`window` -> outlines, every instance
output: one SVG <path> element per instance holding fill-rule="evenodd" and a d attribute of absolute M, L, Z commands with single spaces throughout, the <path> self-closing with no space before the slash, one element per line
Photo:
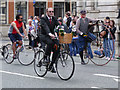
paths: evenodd
<path fill-rule="evenodd" d="M 16 13 L 15 11 L 16 15 L 18 14 L 22 14 L 23 15 L 23 19 L 26 23 L 27 19 L 27 2 L 25 1 L 20 2 L 22 1 L 16 1 L 15 6 Z"/>
<path fill-rule="evenodd" d="M 35 12 L 35 16 L 37 16 L 41 17 L 42 14 L 45 14 L 46 8 L 46 3 L 44 2 L 37 2 L 34 4 Z"/>
<path fill-rule="evenodd" d="M 62 2 L 55 2 L 54 5 L 54 13 L 57 18 L 60 17 L 64 17 L 64 3 Z"/>
<path fill-rule="evenodd" d="M 73 15 L 77 15 L 77 13 L 76 2 L 72 2 L 72 13 Z"/>
<path fill-rule="evenodd" d="M 7 22 L 7 1 L 0 1 L 0 24 L 6 24 Z"/>
<path fill-rule="evenodd" d="M 3 15 L 4 14 L 6 13 L 6 7 L 2 7 L 1 9 L 3 10 L 1 10 Z"/>

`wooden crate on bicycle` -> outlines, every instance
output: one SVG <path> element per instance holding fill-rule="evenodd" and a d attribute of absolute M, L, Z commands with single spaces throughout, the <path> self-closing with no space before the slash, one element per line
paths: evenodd
<path fill-rule="evenodd" d="M 59 43 L 62 44 L 68 44 L 72 42 L 72 33 L 64 33 L 64 36 L 61 36 L 61 34 L 59 34 Z"/>

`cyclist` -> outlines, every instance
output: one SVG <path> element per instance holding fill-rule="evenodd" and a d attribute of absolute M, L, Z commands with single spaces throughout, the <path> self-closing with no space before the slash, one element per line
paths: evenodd
<path fill-rule="evenodd" d="M 88 27 L 90 22 L 92 21 L 93 22 L 98 20 L 92 20 L 86 17 L 86 12 L 87 11 L 83 10 L 79 13 L 81 14 L 81 18 L 78 19 L 76 23 L 76 28 L 78 35 L 79 33 L 78 40 L 78 44 L 79 52 L 81 59 L 81 64 L 84 65 L 86 64 L 83 59 L 83 50 L 86 49 L 87 43 L 87 34 L 89 31 Z"/>
<path fill-rule="evenodd" d="M 41 41 L 43 41 L 46 45 L 47 43 L 47 46 L 45 52 L 45 57 L 44 55 L 45 62 L 46 64 L 50 62 L 50 59 L 51 51 L 53 51 L 52 61 L 49 67 L 49 70 L 54 73 L 56 72 L 53 65 L 54 64 L 59 52 L 59 49 L 57 49 L 58 45 L 59 45 L 58 40 L 52 40 L 55 39 L 56 35 L 55 37 L 55 32 L 54 31 L 55 27 L 57 27 L 59 23 L 58 22 L 56 18 L 54 17 L 54 13 L 53 8 L 48 8 L 45 16 L 41 18 L 40 22 L 41 28 L 41 33 L 40 37 Z M 56 48 L 54 48 L 55 45 Z"/>
<path fill-rule="evenodd" d="M 14 60 L 16 57 L 16 56 L 15 52 L 17 48 L 18 47 L 22 45 L 22 38 L 24 38 L 24 37 L 20 32 L 20 30 L 24 30 L 23 31 L 24 33 L 27 38 L 27 34 L 25 29 L 24 24 L 22 21 L 23 20 L 23 16 L 21 14 L 17 14 L 16 16 L 16 20 L 11 23 L 8 33 L 8 36 L 12 42 L 13 56 Z M 18 39 L 18 45 L 16 48 L 16 43 Z M 21 29 L 21 28 L 22 28 L 22 29 Z"/>

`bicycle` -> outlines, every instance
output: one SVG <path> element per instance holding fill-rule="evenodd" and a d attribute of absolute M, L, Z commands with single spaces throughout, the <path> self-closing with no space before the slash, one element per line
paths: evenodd
<path fill-rule="evenodd" d="M 98 50 L 96 49 L 101 48 L 102 43 L 103 39 L 104 38 L 100 37 L 100 34 L 103 27 L 107 29 L 107 27 L 102 23 L 104 22 L 100 22 L 97 24 L 93 24 L 89 30 L 92 28 L 94 28 L 95 31 L 96 29 L 96 35 L 94 34 L 96 37 L 96 39 L 91 42 L 92 44 L 92 49 L 94 50 Z M 96 65 L 99 66 L 103 66 L 109 63 L 111 60 L 114 50 L 110 52 L 110 56 L 111 55 L 109 60 L 105 59 L 107 60 L 105 60 L 99 57 L 94 54 L 92 55 L 96 58 L 91 58 L 89 54 L 88 55 L 88 51 L 85 51 L 84 57 L 86 57 L 84 61 L 85 61 L 87 65 L 89 61 L 90 61 Z M 108 32 L 109 32 L 111 37 L 112 37 L 113 45 L 114 45 L 113 37 L 109 29 Z M 101 30 L 100 31 L 100 29 L 101 29 Z M 113 46 L 113 48 L 114 48 L 114 47 Z"/>
<path fill-rule="evenodd" d="M 60 79 L 65 80 L 65 81 L 68 80 L 73 76 L 75 68 L 75 64 L 73 59 L 68 53 L 63 51 L 64 50 L 59 49 L 61 50 L 60 51 L 55 63 L 55 67 L 57 72 L 57 76 L 58 75 Z M 34 60 L 34 68 L 35 72 L 38 76 L 43 77 L 47 74 L 50 63 L 48 65 L 44 65 L 44 54 L 45 54 L 43 50 L 39 49 L 38 52 L 36 52 Z M 59 43 L 59 48 L 60 48 L 60 44 Z M 38 66 L 39 63 L 40 66 Z"/>
<path fill-rule="evenodd" d="M 8 49 L 4 46 L 3 45 L 0 49 L 0 52 L 3 58 L 4 59 L 5 59 L 7 55 L 6 55 L 8 51 Z"/>
<path fill-rule="evenodd" d="M 16 53 L 16 59 L 18 59 L 18 61 L 20 62 L 20 64 L 22 64 L 22 65 L 27 66 L 33 63 L 34 60 L 33 59 L 34 59 L 34 50 L 33 47 L 29 46 L 29 45 L 24 45 L 24 43 L 22 44 L 23 45 L 17 48 L 17 50 L 15 52 Z M 7 44 L 5 47 L 7 49 L 7 55 L 6 55 L 4 60 L 6 61 L 6 63 L 11 64 L 15 59 L 13 57 L 12 45 L 11 44 Z M 17 41 L 17 44 L 18 44 L 18 41 Z M 24 41 L 23 42 L 24 42 Z M 16 47 L 17 47 L 17 46 Z M 33 59 L 32 58 L 33 58 Z"/>

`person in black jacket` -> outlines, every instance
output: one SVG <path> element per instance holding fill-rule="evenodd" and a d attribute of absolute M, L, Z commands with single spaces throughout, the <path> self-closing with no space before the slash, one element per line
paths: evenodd
<path fill-rule="evenodd" d="M 70 17 L 70 13 L 68 11 L 66 14 L 67 21 L 66 24 L 69 30 L 71 24 L 72 18 Z"/>
<path fill-rule="evenodd" d="M 54 64 L 59 52 L 59 49 L 55 48 L 54 49 L 54 45 L 57 45 L 58 48 L 59 42 L 58 44 L 58 40 L 54 39 L 56 38 L 54 30 L 56 26 L 57 27 L 59 24 L 55 16 L 54 17 L 54 12 L 53 8 L 49 8 L 46 10 L 46 14 L 43 18 L 42 16 L 40 21 L 41 29 L 41 36 L 40 37 L 41 41 L 43 41 L 46 45 L 47 43 L 47 47 L 46 47 L 44 59 L 45 59 L 45 63 L 49 63 L 50 61 L 51 50 L 52 52 L 53 50 L 52 62 L 51 62 L 49 70 L 51 70 L 54 74 L 55 72 L 53 65 Z"/>
<path fill-rule="evenodd" d="M 115 36 L 116 29 L 114 20 L 110 20 L 110 31 L 112 35 L 112 37 L 110 34 L 110 45 L 109 45 L 112 52 L 114 50 L 112 58 L 113 60 L 115 57 L 115 47 L 113 45 L 115 45 Z M 113 43 L 114 43 L 114 44 L 113 44 Z"/>

